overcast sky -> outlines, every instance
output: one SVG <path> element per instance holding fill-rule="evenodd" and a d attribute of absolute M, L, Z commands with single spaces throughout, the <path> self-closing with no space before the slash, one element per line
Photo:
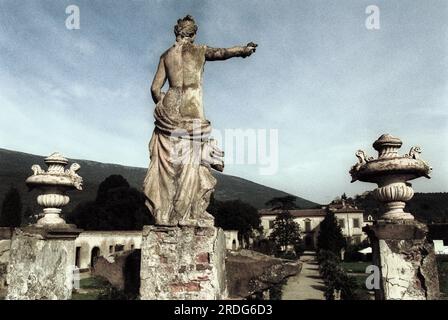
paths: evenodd
<path fill-rule="evenodd" d="M 315 1 L 280 0 L 188 1 L 123 1 L 0 0 L 0 147 L 43 155 L 58 151 L 69 157 L 135 166 L 147 167 L 149 160 L 147 145 L 153 130 L 153 106 L 149 89 L 160 54 L 174 43 L 173 26 L 179 17 L 192 13 L 199 26 L 197 43 L 218 47 L 238 45 L 253 41 L 260 45 L 251 58 L 206 63 L 204 79 L 204 103 L 206 115 L 216 129 L 278 129 L 279 146 L 279 168 L 275 175 L 261 175 L 258 165 L 227 165 L 225 172 L 289 192 L 323 204 L 346 191 L 349 195 L 373 189 L 375 185 L 362 183 L 350 184 L 349 168 L 357 161 L 353 153 L 360 148 L 375 156 L 371 144 L 383 133 L 390 133 L 403 139 L 403 154 L 413 145 L 423 146 L 422 156 L 434 168 L 432 180 L 421 178 L 413 183 L 417 192 L 448 191 L 448 23 L 448 1 Z M 67 30 L 65 9 L 70 3 L 80 7 L 80 30 Z M 380 8 L 380 30 L 369 30 L 365 27 L 366 7 L 373 4 Z"/>

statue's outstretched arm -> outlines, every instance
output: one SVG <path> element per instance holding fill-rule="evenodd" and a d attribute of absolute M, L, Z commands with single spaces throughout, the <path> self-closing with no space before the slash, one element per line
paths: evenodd
<path fill-rule="evenodd" d="M 207 61 L 221 60 L 225 60 L 234 57 L 241 57 L 245 58 L 245 57 L 249 56 L 256 51 L 257 44 L 251 42 L 244 46 L 237 46 L 229 48 L 217 48 L 207 47 L 205 55 Z"/>
<path fill-rule="evenodd" d="M 166 74 L 164 60 L 165 59 L 161 58 L 154 78 L 151 87 L 151 92 L 153 100 L 156 104 L 161 100 L 163 96 L 162 91 L 161 91 L 167 79 Z"/>

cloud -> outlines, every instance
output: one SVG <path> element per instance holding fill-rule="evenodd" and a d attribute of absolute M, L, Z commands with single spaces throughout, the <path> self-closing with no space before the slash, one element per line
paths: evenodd
<path fill-rule="evenodd" d="M 446 18 L 448 3 L 433 1 L 417 4 L 406 1 L 380 2 L 382 29 L 372 32 L 364 28 L 366 2 L 296 1 L 130 1 L 111 3 L 104 1 L 77 1 L 81 11 L 81 30 L 65 29 L 65 8 L 71 1 L 25 1 L 0 3 L 0 89 L 0 146 L 43 155 L 57 149 L 69 156 L 129 165 L 148 166 L 147 144 L 153 129 L 153 105 L 148 91 L 160 54 L 174 42 L 173 26 L 178 17 L 191 13 L 199 24 L 198 42 L 216 46 L 230 46 L 254 41 L 260 44 L 256 54 L 248 58 L 206 64 L 204 79 L 205 113 L 215 127 L 222 130 L 228 128 L 279 129 L 280 170 L 275 176 L 260 176 L 256 165 L 228 165 L 225 172 L 272 186 L 320 202 L 325 202 L 344 192 L 361 192 L 375 186 L 349 183 L 348 170 L 355 160 L 352 153 L 361 147 L 372 153 L 371 144 L 380 134 L 387 132 L 401 137 L 405 145 L 422 144 L 424 157 L 435 168 L 433 180 L 415 183 L 416 191 L 447 191 L 448 147 L 445 142 L 448 137 L 448 55 Z"/>

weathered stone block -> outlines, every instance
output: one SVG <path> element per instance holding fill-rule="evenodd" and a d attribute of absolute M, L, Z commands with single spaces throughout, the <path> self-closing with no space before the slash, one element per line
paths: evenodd
<path fill-rule="evenodd" d="M 6 280 L 10 254 L 11 239 L 13 231 L 13 228 L 4 227 L 0 227 L 0 299 L 4 299 L 6 295 L 7 291 L 7 284 Z"/>
<path fill-rule="evenodd" d="M 225 268 L 225 238 L 222 230 L 212 227 L 182 226 L 144 226 L 141 250 L 141 278 L 140 295 L 143 300 L 160 300 L 165 299 L 178 300 L 221 299 L 227 296 Z"/>
<path fill-rule="evenodd" d="M 7 300 L 63 300 L 71 298 L 73 283 L 73 275 L 75 260 L 75 246 L 74 241 L 80 230 L 67 229 L 65 230 L 47 230 L 43 228 L 25 228 L 21 229 L 16 229 L 11 242 L 10 255 L 7 278 L 8 287 Z"/>
<path fill-rule="evenodd" d="M 9 261 L 10 251 L 10 240 L 1 240 L 0 238 L 0 299 L 2 299 L 6 296 L 7 284 L 6 280 L 7 274 L 7 270 Z"/>
<path fill-rule="evenodd" d="M 230 252 L 227 257 L 226 262 L 229 297 L 234 298 L 247 298 L 254 294 L 259 294 L 271 288 L 285 279 L 298 273 L 301 271 L 302 265 L 299 261 L 293 261 L 281 259 L 259 253 L 254 251 L 246 250 L 241 250 L 237 252 Z"/>
<path fill-rule="evenodd" d="M 120 290 L 123 290 L 125 294 L 133 297 L 139 295 L 140 279 L 140 249 L 135 250 L 120 252 L 106 258 L 104 257 L 100 257 L 95 261 L 93 269 L 93 275 L 103 277 L 107 279 L 111 285 Z"/>
<path fill-rule="evenodd" d="M 380 289 L 375 291 L 376 299 L 381 300 L 431 300 L 438 299 L 439 295 L 439 288 L 437 267 L 433 245 L 426 239 L 427 227 L 423 224 L 413 220 L 402 220 L 393 222 L 379 221 L 373 226 L 369 226 L 365 228 L 371 240 L 373 252 L 373 263 L 379 267 L 381 276 Z"/>

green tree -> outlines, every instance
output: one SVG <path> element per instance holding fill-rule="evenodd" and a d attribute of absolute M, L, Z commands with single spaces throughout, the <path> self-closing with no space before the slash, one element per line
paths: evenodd
<path fill-rule="evenodd" d="M 225 230 L 239 230 L 239 236 L 247 241 L 252 236 L 255 230 L 260 230 L 260 225 L 261 221 L 257 209 L 249 204 L 240 200 L 220 201 L 211 198 L 211 202 L 207 211 L 215 217 L 215 225 Z"/>
<path fill-rule="evenodd" d="M 100 184 L 95 201 L 85 202 L 78 205 L 72 213 L 68 220 L 80 227 L 86 230 L 141 230 L 144 225 L 154 224 L 154 219 L 145 204 L 145 197 L 143 193 L 134 188 L 130 187 L 129 183 L 121 175 L 112 175 L 107 178 Z"/>
<path fill-rule="evenodd" d="M 293 219 L 289 211 L 297 208 L 296 201 L 297 197 L 290 195 L 282 197 L 275 197 L 265 203 L 267 206 L 271 207 L 271 210 L 279 212 L 274 222 L 274 226 L 269 238 L 275 244 L 278 255 L 282 255 L 289 245 L 294 246 L 295 254 L 298 255 L 303 251 L 303 248 L 300 233 L 300 227 Z"/>
<path fill-rule="evenodd" d="M 357 292 L 359 288 L 354 277 L 349 277 L 340 264 L 339 256 L 332 252 L 323 249 L 318 252 L 317 258 L 319 263 L 319 269 L 325 285 L 324 295 L 327 300 L 334 300 L 336 291 L 340 292 L 340 296 L 342 300 L 355 300 L 359 298 Z"/>
<path fill-rule="evenodd" d="M 36 223 L 37 221 L 36 216 L 32 210 L 28 205 L 24 211 L 23 216 L 23 224 L 27 225 Z"/>
<path fill-rule="evenodd" d="M 296 202 L 297 197 L 290 195 L 286 195 L 288 196 L 280 197 L 275 197 L 265 203 L 267 206 L 271 207 L 272 210 L 280 210 L 285 211 L 289 210 L 298 209 L 295 202 Z"/>
<path fill-rule="evenodd" d="M 277 216 L 273 223 L 273 229 L 269 237 L 276 245 L 278 250 L 281 252 L 286 250 L 290 244 L 296 250 L 300 247 L 301 243 L 300 226 L 297 222 L 295 222 L 291 214 L 287 211 L 284 211 L 277 215 Z"/>
<path fill-rule="evenodd" d="M 318 236 L 317 241 L 318 250 L 327 250 L 332 252 L 339 257 L 341 249 L 346 246 L 346 241 L 342 234 L 341 228 L 337 222 L 335 216 L 333 212 L 327 209 L 327 213 L 323 221 L 320 223 Z"/>
<path fill-rule="evenodd" d="M 0 217 L 0 226 L 7 227 L 18 227 L 21 225 L 22 217 L 22 205 L 21 198 L 19 192 L 15 187 L 11 187 L 5 196 L 2 206 L 2 209 Z"/>
<path fill-rule="evenodd" d="M 99 186 L 97 191 L 96 202 L 100 202 L 107 201 L 110 199 L 110 194 L 117 190 L 121 190 L 130 188 L 130 186 L 128 182 L 123 176 L 119 175 L 111 175 L 105 179 Z"/>

